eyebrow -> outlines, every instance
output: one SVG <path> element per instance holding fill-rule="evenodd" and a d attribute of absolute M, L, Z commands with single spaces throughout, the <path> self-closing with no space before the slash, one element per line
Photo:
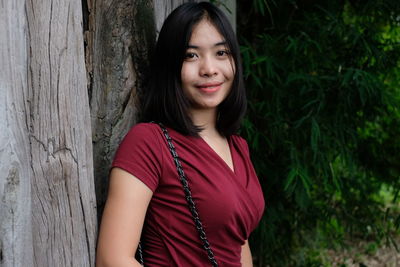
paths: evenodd
<path fill-rule="evenodd" d="M 221 41 L 223 42 L 219 42 L 215 44 L 214 43 L 214 47 L 221 46 L 226 46 L 227 44 L 227 42 L 225 41 Z M 191 45 L 189 44 L 187 47 L 188 50 L 190 48 L 195 49 L 199 49 L 199 46 Z"/>

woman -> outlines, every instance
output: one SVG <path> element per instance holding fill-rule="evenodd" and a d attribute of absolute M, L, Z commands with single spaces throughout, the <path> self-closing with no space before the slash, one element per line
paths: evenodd
<path fill-rule="evenodd" d="M 144 121 L 154 121 L 165 125 L 174 143 L 192 192 L 193 198 L 213 253 L 219 266 L 252 266 L 252 257 L 247 239 L 261 218 L 264 207 L 264 201 L 258 180 L 250 160 L 246 141 L 235 134 L 245 112 L 246 102 L 238 44 L 228 20 L 220 10 L 211 3 L 187 3 L 174 10 L 166 20 L 160 32 L 151 66 L 150 84 L 143 99 L 142 115 Z M 110 177 L 109 193 L 101 224 L 97 253 L 97 266 L 141 266 L 133 257 L 141 239 L 145 266 L 212 266 L 194 223 L 175 164 L 160 126 L 155 123 L 139 123 L 131 129 L 121 144 L 115 156 Z"/>

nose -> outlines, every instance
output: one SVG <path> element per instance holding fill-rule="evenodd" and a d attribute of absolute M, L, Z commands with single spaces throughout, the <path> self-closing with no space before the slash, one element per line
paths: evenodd
<path fill-rule="evenodd" d="M 209 77 L 217 75 L 218 71 L 215 60 L 211 57 L 204 57 L 201 61 L 200 66 L 199 73 L 200 71 L 200 76 L 205 77 Z"/>

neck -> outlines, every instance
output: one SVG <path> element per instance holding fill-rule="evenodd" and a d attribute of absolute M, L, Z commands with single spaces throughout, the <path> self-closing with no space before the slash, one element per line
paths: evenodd
<path fill-rule="evenodd" d="M 216 128 L 217 113 L 217 109 L 202 110 L 192 109 L 190 112 L 192 121 L 194 125 L 202 127 L 204 129 L 198 134 L 202 137 L 213 136 L 217 135 L 220 136 Z"/>

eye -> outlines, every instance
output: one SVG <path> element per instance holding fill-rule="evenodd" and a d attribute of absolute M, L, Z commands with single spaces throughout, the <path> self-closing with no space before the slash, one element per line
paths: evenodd
<path fill-rule="evenodd" d="M 190 60 L 195 58 L 196 57 L 198 56 L 196 54 L 191 52 L 187 52 L 185 55 L 185 60 Z"/>
<path fill-rule="evenodd" d="M 218 54 L 216 55 L 222 57 L 230 55 L 230 52 L 227 50 L 220 50 L 219 52 L 218 50 L 216 54 Z"/>

